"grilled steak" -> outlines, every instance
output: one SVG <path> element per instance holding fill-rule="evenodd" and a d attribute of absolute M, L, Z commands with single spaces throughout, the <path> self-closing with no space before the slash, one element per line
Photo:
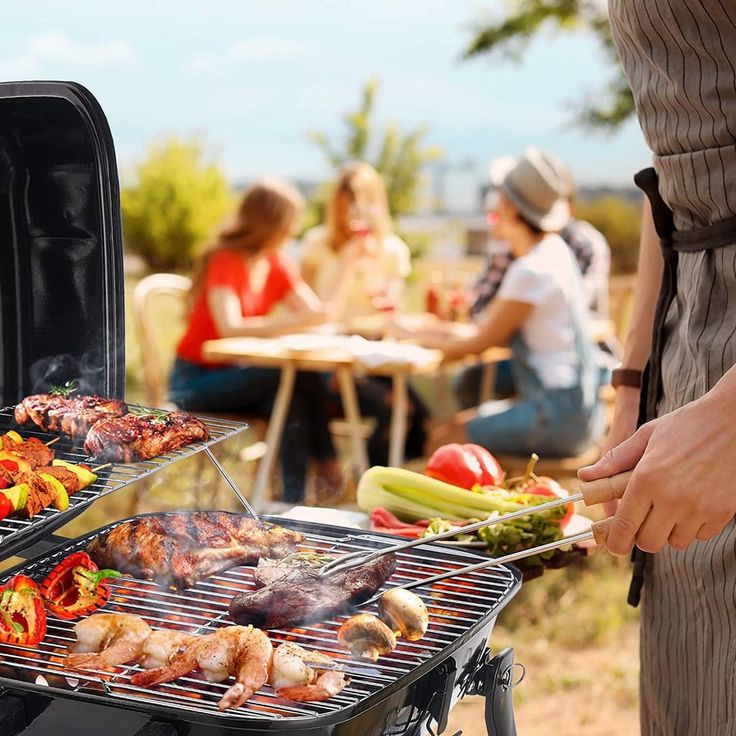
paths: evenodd
<path fill-rule="evenodd" d="M 99 421 L 89 431 L 84 447 L 85 451 L 99 461 L 126 462 L 149 459 L 180 448 L 190 443 L 198 441 L 205 441 L 210 437 L 207 428 L 200 420 L 185 412 L 175 411 L 170 413 L 154 413 L 145 415 L 129 414 L 119 417 L 113 417 Z"/>
<path fill-rule="evenodd" d="M 208 512 L 166 513 L 141 517 L 121 524 L 92 541 L 86 550 L 100 567 L 117 569 L 139 578 L 152 579 L 160 585 L 184 589 L 213 574 L 238 565 L 255 563 L 261 557 L 279 558 L 290 554 L 304 537 L 300 533 L 234 513 L 207 511 Z"/>
<path fill-rule="evenodd" d="M 303 565 L 294 566 L 268 585 L 257 590 L 237 595 L 229 604 L 229 614 L 239 624 L 250 624 L 268 629 L 289 627 L 333 617 L 370 598 L 392 574 L 396 564 L 395 555 L 389 554 L 364 565 L 320 578 L 316 569 Z"/>
<path fill-rule="evenodd" d="M 92 395 L 73 395 L 66 397 L 49 394 L 37 394 L 25 398 L 16 406 L 14 416 L 17 423 L 22 425 L 31 422 L 46 431 L 61 432 L 74 436 L 84 436 L 95 422 L 105 417 L 125 415 L 128 410 L 124 401 Z"/>

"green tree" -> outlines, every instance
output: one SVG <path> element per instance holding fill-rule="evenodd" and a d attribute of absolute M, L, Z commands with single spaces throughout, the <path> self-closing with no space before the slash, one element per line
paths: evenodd
<path fill-rule="evenodd" d="M 497 20 L 477 24 L 473 37 L 462 54 L 467 58 L 497 52 L 509 59 L 518 61 L 534 37 L 544 30 L 551 28 L 563 32 L 587 30 L 596 35 L 614 70 L 611 78 L 595 99 L 581 102 L 577 112 L 578 121 L 585 127 L 614 131 L 635 112 L 632 94 L 617 57 L 611 34 L 605 3 L 600 0 L 507 0 L 505 13 Z"/>
<path fill-rule="evenodd" d="M 189 267 L 195 255 L 234 203 L 225 175 L 219 164 L 208 155 L 204 143 L 198 138 L 186 140 L 174 137 L 151 145 L 144 159 L 136 165 L 132 183 L 121 190 L 121 202 L 124 238 L 127 249 L 141 256 L 153 269 L 166 270 Z"/>
<path fill-rule="evenodd" d="M 605 195 L 589 201 L 581 201 L 576 204 L 576 217 L 589 222 L 602 232 L 607 239 L 611 248 L 612 270 L 613 274 L 627 274 L 636 272 L 638 259 L 641 218 L 641 204 L 616 195 Z"/>
<path fill-rule="evenodd" d="M 375 79 L 367 82 L 364 86 L 358 108 L 346 114 L 343 119 L 346 129 L 345 139 L 337 143 L 330 140 L 324 132 L 316 131 L 309 134 L 310 139 L 323 151 L 331 167 L 337 169 L 347 161 L 362 160 L 371 163 L 383 177 L 386 184 L 389 205 L 392 215 L 410 212 L 416 208 L 421 182 L 422 169 L 430 162 L 439 158 L 441 154 L 438 148 L 423 145 L 428 128 L 420 126 L 404 133 L 396 122 L 389 122 L 382 131 L 378 131 L 374 119 L 375 101 L 379 83 Z M 317 195 L 317 204 L 323 207 L 326 195 L 323 188 Z M 312 219 L 317 219 L 322 212 L 312 212 Z"/>

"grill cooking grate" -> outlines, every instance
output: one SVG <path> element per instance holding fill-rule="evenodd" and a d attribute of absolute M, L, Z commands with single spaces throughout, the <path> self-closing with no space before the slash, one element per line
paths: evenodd
<path fill-rule="evenodd" d="M 325 652 L 341 661 L 352 683 L 338 695 L 323 703 L 291 703 L 280 698 L 267 685 L 243 706 L 220 714 L 216 705 L 229 683 L 211 684 L 198 673 L 152 689 L 138 688 L 129 681 L 137 666 L 123 666 L 106 671 L 70 672 L 61 665 L 68 644 L 74 641 L 73 623 L 49 617 L 46 640 L 33 649 L 0 644 L 0 684 L 17 688 L 21 682 L 50 687 L 57 694 L 75 697 L 96 694 L 126 702 L 133 709 L 174 714 L 195 722 L 212 723 L 216 717 L 234 726 L 247 720 L 259 722 L 272 720 L 313 718 L 348 709 L 395 684 L 421 666 L 435 667 L 440 655 L 476 627 L 489 625 L 490 620 L 513 594 L 520 579 L 510 568 L 498 567 L 415 589 L 429 607 L 430 625 L 426 636 L 418 642 L 399 641 L 397 649 L 374 664 L 352 661 L 348 652 L 337 645 L 336 631 L 345 616 L 296 629 L 269 631 L 274 645 L 289 639 L 308 649 Z M 249 567 L 237 567 L 202 581 L 188 591 L 161 590 L 151 582 L 125 578 L 111 583 L 112 595 L 104 611 L 136 614 L 142 616 L 153 628 L 171 628 L 201 635 L 231 624 L 226 608 L 235 593 L 253 588 L 252 573 Z M 455 569 L 482 558 L 475 554 L 434 546 L 402 552 L 388 587 L 415 580 L 434 572 Z M 368 533 L 287 520 L 283 524 L 308 534 L 301 549 L 322 552 L 351 552 L 360 549 L 375 549 L 391 543 L 390 539 Z M 22 571 L 38 581 L 63 557 L 85 546 L 100 530 L 48 556 L 25 565 Z M 363 609 L 376 613 L 376 605 Z"/>
<path fill-rule="evenodd" d="M 201 417 L 210 432 L 210 440 L 206 443 L 198 442 L 146 461 L 124 464 L 116 463 L 99 471 L 97 480 L 90 486 L 69 497 L 70 507 L 63 512 L 48 507 L 31 519 L 8 517 L 0 521 L 0 559 L 4 559 L 58 528 L 99 498 L 122 488 L 220 441 L 227 439 L 248 428 L 247 424 L 208 417 Z M 67 436 L 41 431 L 29 425 L 18 429 L 13 418 L 14 407 L 0 408 L 0 435 L 11 429 L 17 429 L 23 437 L 34 436 L 44 442 L 61 437 L 54 447 L 56 457 L 71 462 L 90 462 L 89 456 L 84 453 L 82 440 L 74 441 Z"/>

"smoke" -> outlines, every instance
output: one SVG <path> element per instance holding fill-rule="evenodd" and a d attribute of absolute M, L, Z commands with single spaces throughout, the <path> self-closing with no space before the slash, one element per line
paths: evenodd
<path fill-rule="evenodd" d="M 79 394 L 87 394 L 104 393 L 105 372 L 101 353 L 96 350 L 91 350 L 78 357 L 68 354 L 61 354 L 38 359 L 31 365 L 30 374 L 33 394 L 48 392 L 53 386 L 62 386 L 69 381 L 75 381 Z"/>

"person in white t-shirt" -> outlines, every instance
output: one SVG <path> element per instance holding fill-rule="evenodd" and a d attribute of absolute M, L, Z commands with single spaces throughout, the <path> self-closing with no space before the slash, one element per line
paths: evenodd
<path fill-rule="evenodd" d="M 405 280 L 411 270 L 409 247 L 393 231 L 384 182 L 376 170 L 366 162 L 346 163 L 342 168 L 327 207 L 325 224 L 309 230 L 302 240 L 301 270 L 304 278 L 323 302 L 331 319 L 347 323 L 353 318 L 393 312 L 401 309 L 405 288 Z M 388 461 L 389 434 L 392 399 L 391 379 L 379 377 L 365 377 L 355 381 L 361 414 L 376 419 L 375 429 L 368 441 L 367 447 L 370 464 L 386 465 Z M 406 458 L 421 457 L 426 439 L 426 429 L 429 413 L 415 392 L 409 389 L 410 413 L 405 452 Z"/>
<path fill-rule="evenodd" d="M 472 335 L 453 339 L 451 326 L 440 322 L 418 333 L 402 329 L 399 319 L 397 334 L 418 338 L 425 346 L 442 349 L 447 361 L 478 354 L 491 347 L 509 345 L 513 351 L 514 381 L 518 395 L 514 400 L 492 401 L 457 415 L 451 423 L 436 428 L 431 435 L 428 451 L 448 442 L 475 442 L 496 453 L 538 453 L 553 456 L 575 455 L 601 436 L 603 425 L 597 394 L 598 370 L 592 342 L 586 329 L 587 311 L 579 270 L 570 249 L 558 234 L 570 217 L 565 166 L 556 156 L 532 147 L 520 159 L 509 161 L 508 170 L 500 179 L 494 236 L 509 243 L 514 257 L 498 293 Z"/>

